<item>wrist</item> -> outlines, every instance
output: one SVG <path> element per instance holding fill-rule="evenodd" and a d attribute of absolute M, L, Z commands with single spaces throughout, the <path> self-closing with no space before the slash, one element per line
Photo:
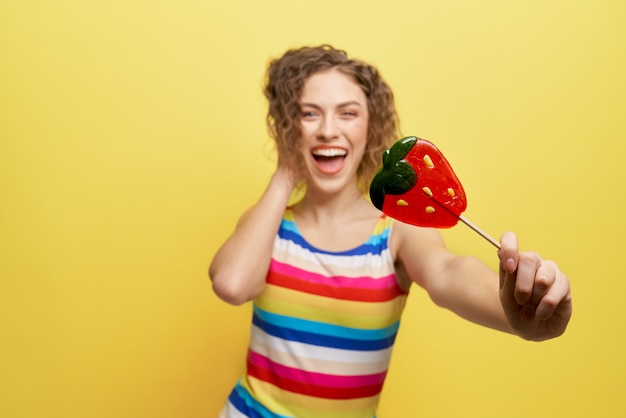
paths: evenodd
<path fill-rule="evenodd" d="M 290 196 L 297 183 L 297 181 L 295 177 L 291 171 L 285 168 L 281 168 L 279 167 L 273 174 L 270 181 L 270 186 L 274 186 L 288 193 L 289 197 Z"/>

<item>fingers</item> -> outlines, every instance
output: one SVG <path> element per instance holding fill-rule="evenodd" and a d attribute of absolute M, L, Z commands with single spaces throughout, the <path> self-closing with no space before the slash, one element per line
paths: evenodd
<path fill-rule="evenodd" d="M 498 253 L 500 261 L 501 288 L 506 288 L 518 305 L 524 305 L 530 302 L 539 301 L 553 282 L 550 271 L 542 268 L 542 261 L 538 254 L 533 252 L 528 252 L 520 253 L 517 238 L 513 233 L 509 232 L 503 234 L 501 238 L 501 248 Z"/>
<path fill-rule="evenodd" d="M 519 249 L 517 237 L 511 232 L 507 232 L 502 235 L 500 241 L 501 247 L 498 253 L 500 260 L 501 268 L 506 273 L 510 274 L 514 273 L 517 268 Z"/>
<path fill-rule="evenodd" d="M 546 269 L 542 269 L 542 261 L 538 254 L 530 252 L 519 254 L 517 269 L 515 280 L 514 298 L 519 305 L 524 305 L 531 302 L 538 302 L 545 293 L 553 281 Z"/>
<path fill-rule="evenodd" d="M 536 252 L 519 252 L 517 240 L 514 234 L 508 233 L 501 237 L 501 249 L 498 253 L 500 260 L 500 274 L 502 298 L 503 305 L 509 310 L 519 310 L 525 319 L 531 319 L 546 320 L 552 316 L 562 300 L 568 297 L 570 291 L 568 280 L 555 263 L 548 260 L 543 260 Z"/>
<path fill-rule="evenodd" d="M 546 320 L 552 316 L 562 302 L 569 298 L 570 292 L 569 282 L 565 276 L 554 262 L 545 260 L 542 264 L 542 270 L 541 275 L 545 274 L 549 278 L 546 282 L 550 283 L 548 287 L 535 302 L 536 306 L 535 315 L 538 320 Z"/>
<path fill-rule="evenodd" d="M 550 285 L 553 281 L 549 272 L 542 268 L 542 260 L 536 253 L 528 252 L 516 254 L 517 266 L 513 272 L 508 273 L 506 267 L 507 259 L 501 259 L 500 268 L 501 284 L 501 299 L 503 306 L 507 312 L 519 312 L 523 319 L 529 320 L 534 318 L 536 309 L 539 303 L 550 287 Z"/>
<path fill-rule="evenodd" d="M 543 259 L 535 252 L 520 252 L 516 236 L 510 232 L 501 236 L 501 247 L 498 253 L 500 260 L 500 298 L 504 312 L 512 329 L 525 339 L 540 341 L 558 336 L 564 332 L 571 316 L 572 308 L 572 301 L 569 281 L 565 275 L 553 261 Z"/>

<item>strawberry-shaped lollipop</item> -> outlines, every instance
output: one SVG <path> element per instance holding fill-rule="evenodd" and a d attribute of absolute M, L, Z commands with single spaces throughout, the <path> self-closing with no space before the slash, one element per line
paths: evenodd
<path fill-rule="evenodd" d="M 459 219 L 498 248 L 500 244 L 461 215 L 467 207 L 467 200 L 462 185 L 448 162 L 438 148 L 429 141 L 412 136 L 399 140 L 382 155 L 383 165 L 370 184 L 370 196 L 373 204 L 390 217 L 409 224 L 426 227 L 449 228 L 457 224 Z"/>

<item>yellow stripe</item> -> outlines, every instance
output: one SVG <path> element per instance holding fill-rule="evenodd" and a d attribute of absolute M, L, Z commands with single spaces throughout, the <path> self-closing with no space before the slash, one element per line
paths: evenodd
<path fill-rule="evenodd" d="M 391 300 L 382 302 L 358 301 L 343 300 L 334 298 L 306 293 L 291 289 L 268 284 L 264 292 L 261 297 L 284 302 L 293 302 L 299 305 L 305 305 L 315 309 L 329 310 L 336 314 L 344 315 L 342 314 L 375 317 L 393 315 L 394 319 L 392 323 L 398 320 L 402 311 L 404 304 L 405 295 L 400 295 Z"/>
<path fill-rule="evenodd" d="M 338 400 L 313 397 L 285 391 L 271 384 L 249 376 L 249 383 L 242 379 L 242 385 L 260 402 L 277 414 L 300 417 L 317 417 L 324 418 L 328 417 L 331 411 L 333 418 L 361 418 L 365 416 L 374 416 L 376 407 L 379 400 L 379 395 L 371 397 L 346 400 Z"/>
<path fill-rule="evenodd" d="M 391 301 L 381 302 L 364 302 L 348 301 L 308 294 L 289 289 L 267 284 L 263 293 L 255 302 L 261 309 L 278 314 L 321 322 L 364 329 L 372 329 L 386 327 L 396 322 L 400 319 L 406 300 L 406 295 L 398 296 Z"/>
<path fill-rule="evenodd" d="M 295 218 L 293 214 L 293 212 L 289 207 L 284 213 L 284 219 L 295 222 Z"/>
<path fill-rule="evenodd" d="M 384 217 L 386 218 L 381 218 L 376 225 L 373 232 L 373 235 L 378 235 L 382 233 L 383 231 L 391 226 L 393 222 L 393 219 L 389 217 Z"/>

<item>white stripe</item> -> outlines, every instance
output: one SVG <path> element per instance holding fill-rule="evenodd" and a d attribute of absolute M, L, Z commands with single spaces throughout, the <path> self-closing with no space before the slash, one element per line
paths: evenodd
<path fill-rule="evenodd" d="M 247 418 L 247 415 L 245 415 L 238 410 L 229 402 L 227 402 L 227 403 L 223 408 L 218 416 L 218 418 Z"/>
<path fill-rule="evenodd" d="M 365 266 L 372 268 L 388 267 L 385 270 L 384 275 L 390 274 L 394 271 L 389 248 L 385 249 L 379 254 L 347 255 L 339 255 L 319 253 L 313 253 L 290 240 L 281 239 L 277 237 L 275 241 L 275 249 L 282 252 L 298 257 L 312 263 L 345 268 L 362 268 Z"/>
<path fill-rule="evenodd" d="M 287 367 L 294 368 L 309 372 L 337 375 L 338 376 L 350 376 L 368 374 L 374 374 L 386 372 L 389 367 L 388 359 L 366 364 L 360 363 L 356 364 L 352 364 L 309 358 L 294 357 L 289 353 L 280 352 L 269 347 L 265 343 L 258 339 L 251 339 L 249 348 L 254 352 L 271 359 L 273 362 Z"/>
<path fill-rule="evenodd" d="M 317 346 L 298 342 L 290 341 L 269 335 L 256 326 L 252 326 L 251 338 L 261 340 L 268 346 L 278 351 L 290 354 L 295 357 L 310 358 L 315 359 L 356 364 L 379 362 L 389 359 L 391 355 L 392 347 L 381 350 L 369 351 L 359 351 Z"/>

